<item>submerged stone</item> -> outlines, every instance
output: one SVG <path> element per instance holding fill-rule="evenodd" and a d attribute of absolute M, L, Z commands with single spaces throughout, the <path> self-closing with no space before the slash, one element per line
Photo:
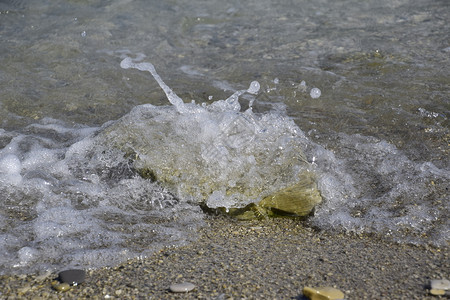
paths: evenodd
<path fill-rule="evenodd" d="M 272 217 L 304 217 L 309 215 L 317 204 L 321 202 L 322 199 L 315 182 L 313 174 L 306 172 L 299 178 L 299 183 L 286 188 L 266 197 L 257 203 L 252 203 L 242 208 L 234 208 L 226 210 L 225 208 L 220 209 L 222 212 L 226 212 L 230 215 L 240 220 L 249 220 L 257 218 Z"/>
<path fill-rule="evenodd" d="M 259 215 L 276 216 L 281 215 L 304 216 L 310 213 L 316 204 L 322 201 L 316 185 L 312 166 L 306 160 L 303 149 L 307 143 L 307 138 L 293 120 L 277 113 L 268 112 L 261 114 L 253 113 L 252 108 L 242 111 L 237 97 L 245 93 L 252 95 L 258 92 L 259 84 L 254 81 L 247 90 L 238 91 L 225 100 L 219 100 L 209 104 L 185 103 L 161 80 L 150 63 L 135 63 L 128 58 L 120 65 L 125 68 L 134 68 L 152 73 L 165 92 L 172 106 L 161 106 L 145 105 L 139 106 L 116 122 L 108 124 L 95 138 L 94 145 L 97 154 L 102 147 L 105 151 L 101 152 L 112 157 L 92 157 L 97 161 L 112 161 L 108 164 L 117 164 L 117 157 L 123 156 L 123 165 L 127 165 L 143 178 L 159 182 L 180 198 L 189 200 L 213 209 L 222 207 L 226 210 L 233 210 L 250 207 L 248 215 L 254 217 Z"/>
<path fill-rule="evenodd" d="M 194 199 L 210 208 L 224 207 L 228 209 L 244 208 L 248 205 L 256 204 L 256 210 L 252 209 L 249 216 L 307 216 L 322 199 L 317 187 L 312 167 L 307 163 L 302 150 L 302 136 L 296 137 L 288 126 L 284 129 L 279 126 L 274 130 L 267 129 L 263 135 L 255 137 L 260 141 L 238 147 L 226 147 L 228 142 L 223 134 L 216 132 L 216 140 L 194 138 L 195 133 L 203 131 L 215 114 L 206 113 L 204 123 L 198 121 L 199 116 L 178 115 L 173 109 L 145 106 L 135 110 L 108 128 L 98 136 L 99 143 L 123 152 L 126 158 L 141 177 L 161 183 L 175 193 L 179 198 Z M 214 143 L 220 144 L 214 147 Z"/>
<path fill-rule="evenodd" d="M 278 191 L 273 194 L 266 197 L 259 203 L 259 206 L 268 210 L 272 213 L 273 216 L 279 215 L 300 216 L 305 216 L 309 214 L 317 204 L 321 202 L 322 199 L 315 182 L 313 174 L 306 172 L 299 177 L 299 182 L 294 185 Z"/>

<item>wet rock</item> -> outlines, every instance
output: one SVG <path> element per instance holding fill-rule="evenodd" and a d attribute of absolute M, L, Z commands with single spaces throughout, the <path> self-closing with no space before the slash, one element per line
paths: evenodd
<path fill-rule="evenodd" d="M 320 193 L 317 188 L 313 174 L 309 172 L 305 172 L 299 175 L 299 182 L 294 185 L 284 189 L 264 198 L 259 204 L 259 206 L 268 210 L 271 212 L 270 216 L 282 215 L 301 216 L 306 216 L 312 211 L 315 205 L 319 204 L 322 200 Z"/>
<path fill-rule="evenodd" d="M 303 292 L 303 294 L 307 297 L 312 300 L 331 300 L 344 299 L 344 293 L 341 291 L 332 287 L 318 287 L 314 288 L 308 287 L 304 287 Z"/>
<path fill-rule="evenodd" d="M 60 292 L 65 292 L 70 290 L 71 288 L 71 286 L 67 283 L 54 282 L 53 284 L 52 282 L 52 288 L 57 291 Z"/>
<path fill-rule="evenodd" d="M 72 269 L 70 270 L 66 270 L 59 273 L 59 280 L 63 283 L 67 283 L 71 285 L 77 285 L 82 283 L 86 280 L 85 279 L 86 274 L 84 270 L 76 269 Z"/>
<path fill-rule="evenodd" d="M 320 193 L 315 182 L 314 174 L 308 172 L 304 172 L 299 175 L 299 182 L 293 185 L 267 196 L 258 203 L 252 203 L 242 208 L 231 208 L 229 209 L 221 208 L 220 211 L 225 212 L 231 216 L 235 217 L 240 220 L 248 220 L 265 217 L 279 217 L 283 216 L 298 217 L 304 217 L 308 215 L 313 211 L 314 207 L 322 201 Z"/>
<path fill-rule="evenodd" d="M 255 114 L 250 110 L 242 112 L 238 99 L 243 93 L 256 94 L 260 83 L 252 82 L 249 89 L 238 91 L 227 99 L 217 101 L 209 105 L 198 105 L 194 103 L 184 103 L 168 86 L 164 84 L 150 63 L 136 63 L 128 57 L 121 62 L 121 68 L 132 68 L 150 72 L 166 93 L 168 100 L 173 106 L 160 107 L 149 105 L 138 106 L 119 120 L 106 127 L 95 138 L 92 145 L 96 154 L 99 147 L 105 147 L 127 159 L 134 170 L 143 178 L 159 182 L 176 192 L 176 196 L 180 198 L 193 197 L 210 209 L 219 209 L 225 204 L 225 210 L 232 208 L 243 208 L 252 203 L 249 213 L 244 209 L 242 215 L 240 209 L 238 216 L 244 219 L 268 216 L 307 216 L 322 200 L 311 166 L 303 152 L 307 139 L 293 121 L 271 113 Z"/>
<path fill-rule="evenodd" d="M 195 287 L 195 285 L 191 283 L 187 282 L 183 282 L 185 283 L 177 283 L 170 285 L 169 289 L 171 292 L 178 293 L 188 292 L 194 289 Z"/>

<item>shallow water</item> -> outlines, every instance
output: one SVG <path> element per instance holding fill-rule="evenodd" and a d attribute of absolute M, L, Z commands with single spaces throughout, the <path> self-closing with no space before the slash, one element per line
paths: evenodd
<path fill-rule="evenodd" d="M 179 192 L 194 184 L 188 178 L 169 185 L 140 178 L 124 155 L 96 142 L 113 121 L 125 116 L 133 120 L 132 128 L 144 127 L 146 120 L 135 114 L 148 104 L 174 110 L 151 74 L 132 69 L 122 69 L 119 64 L 126 56 L 152 63 L 167 85 L 186 102 L 209 105 L 247 88 L 252 81 L 258 81 L 261 87 L 258 94 L 245 93 L 239 99 L 241 116 L 236 133 L 212 126 L 200 142 L 226 151 L 237 154 L 241 148 L 258 149 L 260 139 L 254 123 L 248 128 L 249 120 L 267 120 L 263 127 L 275 137 L 289 133 L 302 149 L 311 169 L 315 174 L 323 200 L 307 224 L 325 230 L 374 233 L 400 242 L 446 246 L 449 240 L 449 77 L 449 4 L 445 1 L 334 1 L 249 1 L 245 3 L 212 1 L 35 1 L 31 3 L 10 0 L 0 2 L 0 184 L 2 207 L 0 211 L 1 273 L 28 272 L 72 266 L 90 267 L 109 266 L 132 257 L 148 255 L 163 246 L 180 245 L 193 240 L 204 216 L 197 204 L 203 200 Z M 164 160 L 163 152 L 189 163 L 193 152 L 205 153 L 188 143 L 184 149 L 173 141 L 172 129 L 160 130 L 161 156 L 152 153 L 156 160 Z M 258 200 L 254 198 L 227 199 L 218 187 L 209 205 L 229 207 Z M 227 187 L 240 180 L 229 180 L 240 165 L 218 164 L 223 168 Z M 275 157 L 292 157 L 279 138 L 272 143 L 280 152 L 268 151 Z M 251 152 L 232 160 L 251 162 Z M 321 90 L 319 98 L 311 94 L 313 87 Z M 271 172 L 261 167 L 254 174 Z M 199 123 L 194 117 L 186 126 Z M 195 172 L 203 172 L 196 163 Z M 236 107 L 224 111 L 234 112 Z"/>

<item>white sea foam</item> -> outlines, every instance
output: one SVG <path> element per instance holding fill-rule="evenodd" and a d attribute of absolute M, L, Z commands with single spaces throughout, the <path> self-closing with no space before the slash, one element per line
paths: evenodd
<path fill-rule="evenodd" d="M 1 131 L 4 146 L 0 151 L 0 190 L 7 208 L 0 215 L 4 230 L 0 235 L 0 250 L 5 254 L 0 260 L 2 272 L 24 272 L 71 267 L 97 267 L 114 264 L 134 256 L 144 256 L 165 245 L 180 245 L 192 239 L 196 228 L 202 224 L 202 215 L 198 203 L 203 200 L 213 207 L 221 206 L 232 207 L 258 200 L 256 195 L 229 196 L 223 187 L 238 187 L 244 184 L 263 185 L 265 176 L 275 176 L 277 167 L 283 169 L 283 157 L 301 162 L 300 146 L 305 137 L 291 119 L 277 114 L 254 115 L 251 108 L 242 113 L 238 98 L 246 93 L 251 101 L 260 88 L 258 82 L 252 82 L 248 89 L 235 91 L 228 99 L 216 101 L 210 105 L 185 103 L 162 81 L 151 64 L 124 59 L 120 65 L 124 68 L 134 68 L 151 72 L 166 94 L 171 106 L 157 107 L 150 105 L 138 106 L 117 122 L 108 122 L 102 128 L 72 127 L 59 120 L 44 119 L 17 132 Z M 150 162 L 166 163 L 165 167 L 188 168 L 192 173 L 185 173 L 164 186 L 140 177 L 137 171 L 141 164 Z M 197 185 L 203 185 L 211 195 L 205 197 L 195 193 L 186 193 Z M 132 145 L 133 138 L 136 142 L 133 157 L 122 147 L 114 147 L 123 142 Z M 284 184 L 280 180 L 268 188 L 276 189 Z M 273 166 L 264 169 L 265 162 L 260 159 L 271 161 Z M 300 171 L 295 167 L 289 171 L 294 175 Z M 194 181 L 202 176 L 203 182 Z"/>
<path fill-rule="evenodd" d="M 21 165 L 22 165 L 18 157 L 12 154 L 8 154 L 0 158 L 0 181 L 6 184 L 17 185 L 22 182 L 22 177 L 20 173 L 22 169 Z"/>
<path fill-rule="evenodd" d="M 100 128 L 70 127 L 60 121 L 45 119 L 38 124 L 30 125 L 20 132 L 1 131 L 3 140 L 10 140 L 0 151 L 0 190 L 3 208 L 0 214 L 0 224 L 3 230 L 0 234 L 0 251 L 4 254 L 0 258 L 1 273 L 53 270 L 63 267 L 97 267 L 110 265 L 140 255 L 145 255 L 165 245 L 179 245 L 191 239 L 194 229 L 201 224 L 202 216 L 198 207 L 182 203 L 162 187 L 141 178 L 128 168 L 127 161 L 123 156 L 113 156 L 102 147 L 91 157 L 86 157 L 87 150 L 92 148 L 93 136 Z"/>
<path fill-rule="evenodd" d="M 0 172 L 7 175 L 12 174 L 20 174 L 21 168 L 21 163 L 18 157 L 12 154 L 8 154 L 3 157 L 0 161 Z"/>
<path fill-rule="evenodd" d="M 426 243 L 437 245 L 445 245 L 449 239 L 449 221 L 446 217 L 449 207 L 445 192 L 438 192 L 435 182 L 443 182 L 442 186 L 444 190 L 450 180 L 450 172 L 438 168 L 429 162 L 415 162 L 410 159 L 393 145 L 385 141 L 359 135 L 350 135 L 340 134 L 339 147 L 341 157 L 337 157 L 329 151 L 319 146 L 313 151 L 315 156 L 318 176 L 318 185 L 325 200 L 310 221 L 314 225 L 327 230 L 342 230 L 352 232 L 372 232 L 391 237 L 396 241 L 421 244 Z"/>

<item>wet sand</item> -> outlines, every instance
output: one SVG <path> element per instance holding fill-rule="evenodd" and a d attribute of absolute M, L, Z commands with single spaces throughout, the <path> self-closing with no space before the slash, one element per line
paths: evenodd
<path fill-rule="evenodd" d="M 450 265 L 448 248 L 436 248 L 392 243 L 373 235 L 349 235 L 320 232 L 305 226 L 299 220 L 285 219 L 274 219 L 242 222 L 219 216 L 207 217 L 205 227 L 200 230 L 199 240 L 187 246 L 176 248 L 165 248 L 146 259 L 133 260 L 112 268 L 88 271 L 86 281 L 66 292 L 58 292 L 52 289 L 51 284 L 58 274 L 38 277 L 34 275 L 22 276 L 0 276 L 0 299 L 213 299 L 305 299 L 302 293 L 303 286 L 333 286 L 344 292 L 346 299 L 440 299 L 430 295 L 427 286 L 431 279 L 449 278 Z M 185 281 L 195 284 L 196 288 L 189 293 L 175 294 L 167 290 L 171 284 Z"/>

